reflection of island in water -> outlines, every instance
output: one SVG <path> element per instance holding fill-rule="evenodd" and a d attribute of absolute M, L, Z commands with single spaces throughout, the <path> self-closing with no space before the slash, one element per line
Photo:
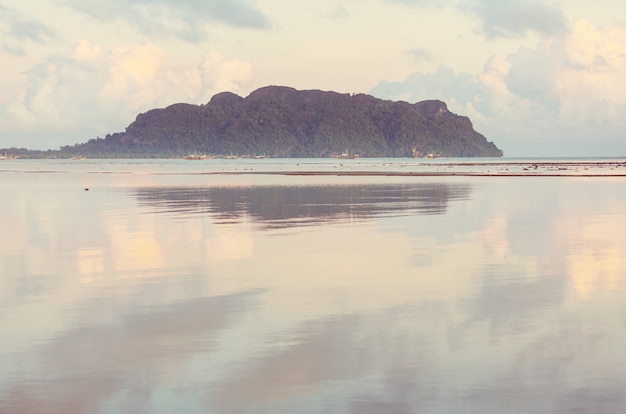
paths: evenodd
<path fill-rule="evenodd" d="M 212 187 L 149 187 L 136 189 L 135 194 L 141 205 L 153 207 L 160 211 L 182 214 L 208 214 L 214 217 L 220 222 L 229 222 L 247 216 L 269 228 L 278 228 L 307 225 L 348 220 L 362 220 L 376 216 L 394 216 L 414 214 L 444 214 L 450 201 L 469 198 L 471 187 L 467 184 L 419 183 L 417 184 L 373 185 L 290 186 Z"/>

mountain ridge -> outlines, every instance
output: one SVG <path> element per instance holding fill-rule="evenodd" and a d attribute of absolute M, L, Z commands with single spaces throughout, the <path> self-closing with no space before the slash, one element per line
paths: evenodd
<path fill-rule="evenodd" d="M 85 143 L 62 147 L 62 152 L 109 156 L 135 156 L 142 154 L 173 156 L 194 152 L 213 154 L 265 155 L 275 157 L 325 157 L 346 153 L 369 157 L 412 157 L 432 153 L 453 157 L 502 157 L 502 151 L 475 130 L 469 118 L 451 113 L 444 102 L 437 100 L 427 100 L 414 103 L 384 100 L 365 94 L 352 94 L 318 90 L 300 90 L 284 86 L 265 86 L 252 92 L 245 98 L 230 92 L 219 92 L 204 104 L 175 103 L 164 108 L 156 108 L 137 115 L 124 131 L 89 140 Z"/>

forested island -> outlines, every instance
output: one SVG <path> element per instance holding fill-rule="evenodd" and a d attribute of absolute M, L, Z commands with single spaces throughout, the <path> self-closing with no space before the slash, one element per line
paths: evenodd
<path fill-rule="evenodd" d="M 256 90 L 244 98 L 230 92 L 222 92 L 212 97 L 208 103 L 199 105 L 180 103 L 142 113 L 123 131 L 92 139 L 84 143 L 61 147 L 58 154 L 68 156 L 78 155 L 98 158 L 151 157 L 179 157 L 193 153 L 211 156 L 283 157 L 427 157 L 434 156 L 457 157 L 501 157 L 503 152 L 474 129 L 469 118 L 451 113 L 444 102 L 433 99 L 412 104 L 406 102 L 383 100 L 364 94 L 346 94 L 316 90 L 301 90 L 280 86 L 268 86 Z"/>

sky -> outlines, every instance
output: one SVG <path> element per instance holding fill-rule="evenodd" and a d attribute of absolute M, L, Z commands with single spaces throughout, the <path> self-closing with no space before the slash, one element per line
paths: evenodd
<path fill-rule="evenodd" d="M 181 102 L 204 105 L 214 94 L 228 90 L 244 97 L 259 87 L 275 85 L 351 93 L 365 93 L 383 99 L 413 102 L 439 98 L 456 114 L 470 117 L 475 129 L 503 150 L 506 156 L 626 156 L 626 3 L 613 0 L 321 0 L 33 0 L 0 0 L 0 148 L 54 149 L 123 131 L 141 113 Z"/>

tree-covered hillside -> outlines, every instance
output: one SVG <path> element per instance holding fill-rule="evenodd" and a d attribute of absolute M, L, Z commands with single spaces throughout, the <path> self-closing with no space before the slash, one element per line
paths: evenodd
<path fill-rule="evenodd" d="M 275 157 L 325 157 L 346 153 L 368 157 L 403 157 L 433 153 L 443 156 L 465 157 L 474 156 L 502 156 L 502 151 L 475 130 L 468 118 L 451 113 L 442 101 L 424 101 L 413 104 L 381 100 L 365 94 L 352 95 L 314 90 L 300 91 L 286 87 L 271 86 L 258 89 L 245 98 L 226 91 L 216 95 L 205 105 L 175 104 L 163 109 L 154 109 L 139 115 L 124 131 L 61 149 L 63 153 L 110 157 L 115 156 L 179 156 L 194 152 L 208 154 L 263 155 Z"/>

